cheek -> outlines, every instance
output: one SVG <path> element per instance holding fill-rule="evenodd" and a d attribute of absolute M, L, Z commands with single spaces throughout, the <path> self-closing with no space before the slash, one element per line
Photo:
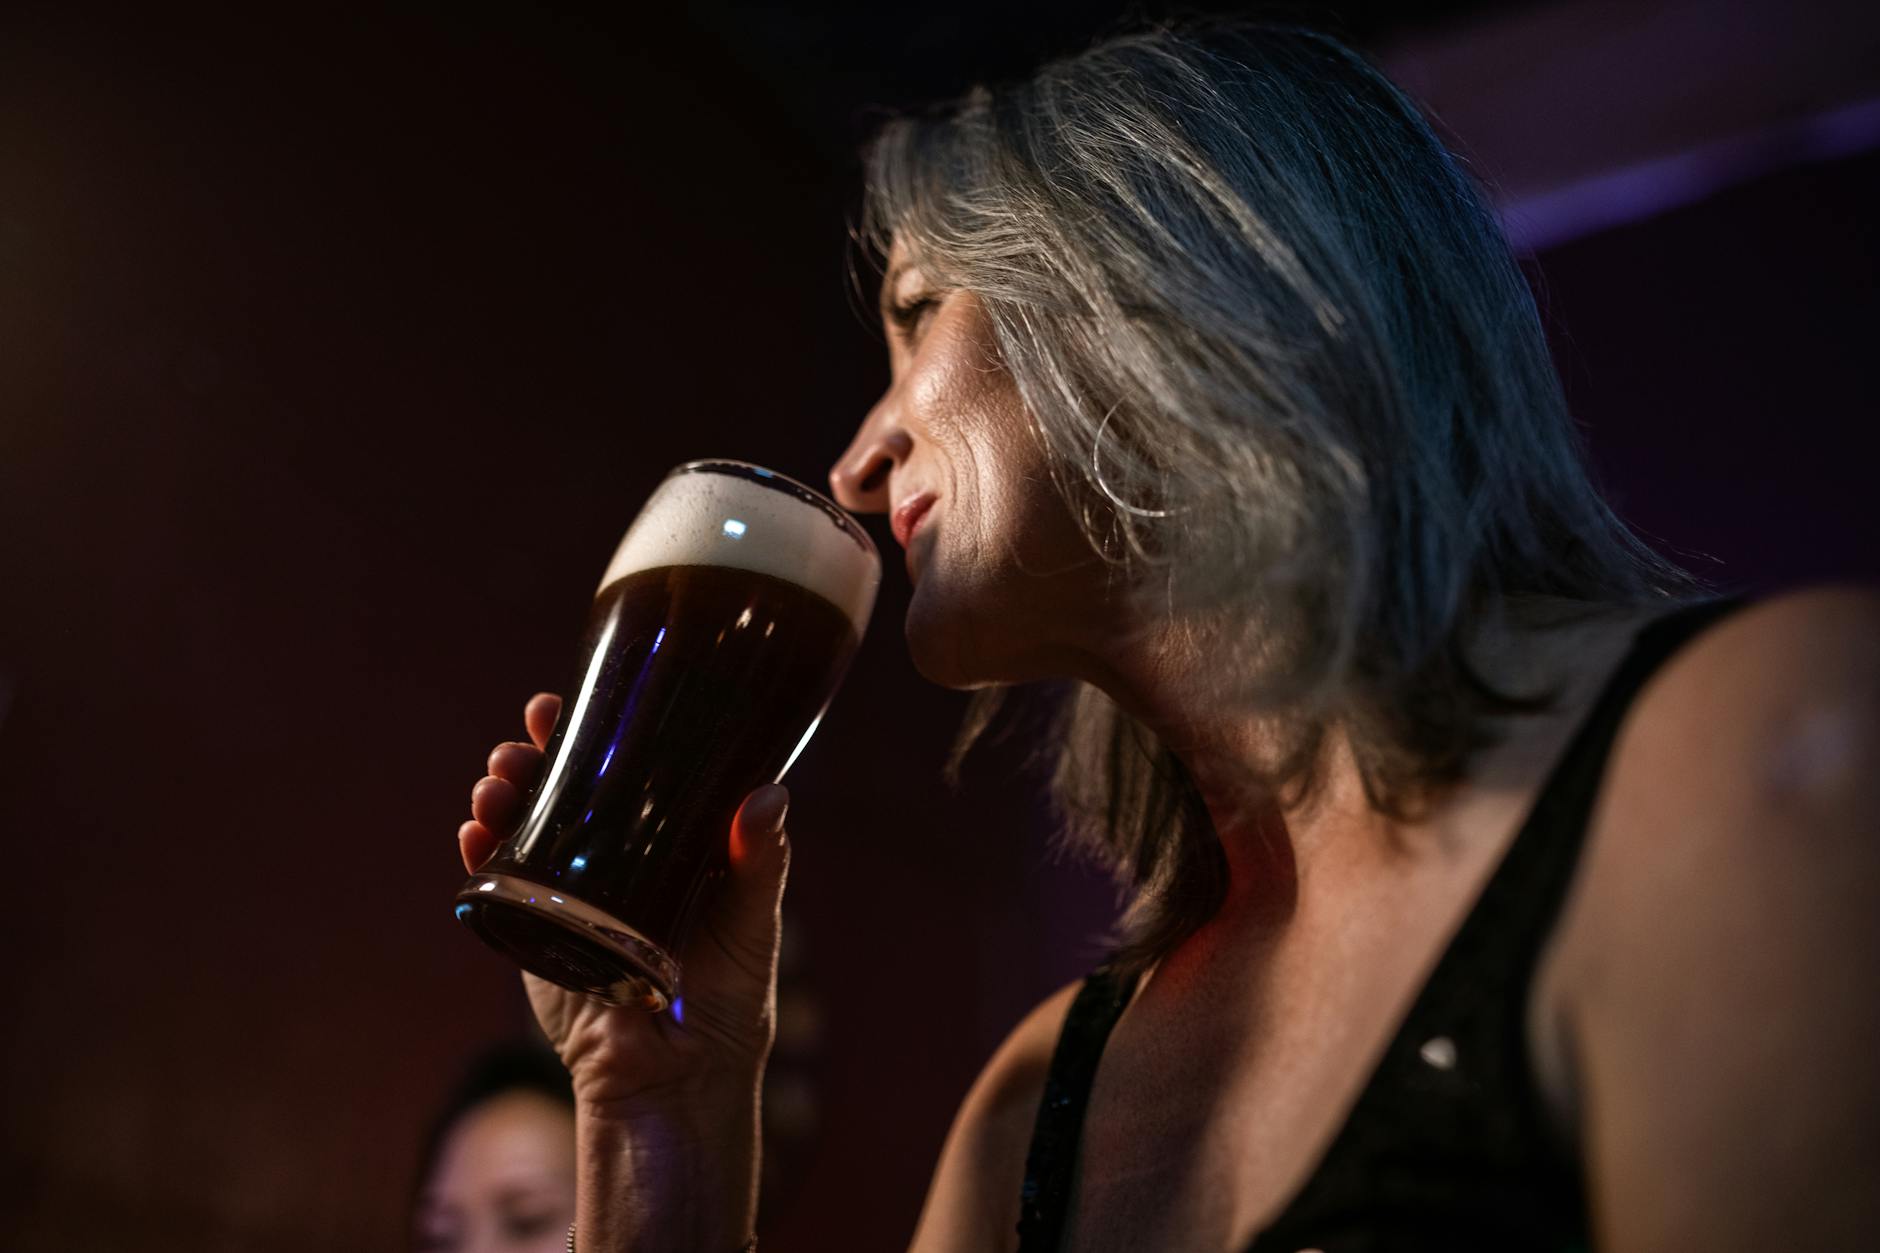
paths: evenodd
<path fill-rule="evenodd" d="M 1080 604 L 1082 579 L 1063 577 L 1094 558 L 1049 476 L 1043 452 L 1009 373 L 977 342 L 962 334 L 961 339 L 935 343 L 919 376 L 909 379 L 909 412 L 930 451 L 944 505 L 916 539 L 910 559 L 917 576 L 906 623 L 910 653 L 919 671 L 931 681 L 959 689 L 1040 676 L 1042 659 L 1067 638 Z"/>
<path fill-rule="evenodd" d="M 953 559 L 994 560 L 998 548 L 1010 545 L 1053 493 L 1039 445 L 1009 375 L 1001 368 L 958 368 L 937 369 L 924 383 L 918 397 L 923 427 L 943 470 L 947 528 L 944 548 Z"/>
<path fill-rule="evenodd" d="M 913 561 L 918 574 L 905 623 L 910 652 L 917 669 L 930 681 L 958 689 L 1060 676 L 1059 654 L 1079 643 L 1094 617 L 1103 613 L 1100 579 L 1102 568 L 1048 478 L 1041 472 L 1034 475 L 982 478 L 963 497 L 970 505 L 950 510 L 917 537 Z"/>

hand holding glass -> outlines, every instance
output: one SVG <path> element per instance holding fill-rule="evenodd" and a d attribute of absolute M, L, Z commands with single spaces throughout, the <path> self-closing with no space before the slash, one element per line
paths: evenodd
<path fill-rule="evenodd" d="M 825 497 L 781 475 L 737 461 L 682 464 L 663 480 L 629 529 L 601 582 L 589 620 L 580 683 L 564 705 L 521 825 L 457 895 L 456 915 L 489 944 L 542 978 L 611 1003 L 661 1010 L 679 994 L 679 953 L 700 902 L 724 872 L 731 820 L 749 791 L 780 778 L 810 737 L 847 669 L 871 612 L 881 570 L 874 544 L 854 520 Z"/>

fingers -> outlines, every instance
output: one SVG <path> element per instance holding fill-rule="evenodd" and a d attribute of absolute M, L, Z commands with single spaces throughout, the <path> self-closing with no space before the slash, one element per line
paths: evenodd
<path fill-rule="evenodd" d="M 545 748 L 553 731 L 562 707 L 562 699 L 554 693 L 542 692 L 532 697 L 525 707 L 525 726 L 530 737 L 538 749 Z"/>
<path fill-rule="evenodd" d="M 497 745 L 487 760 L 488 775 L 507 782 L 519 790 L 526 790 L 533 785 L 542 768 L 545 756 L 541 749 L 531 745 L 512 741 Z"/>
<path fill-rule="evenodd" d="M 538 693 L 525 706 L 525 726 L 533 743 L 507 742 L 497 745 L 487 760 L 488 775 L 474 785 L 471 796 L 471 819 L 461 824 L 458 834 L 460 853 L 467 869 L 473 872 L 493 855 L 504 836 L 513 830 L 519 816 L 525 792 L 536 782 L 545 761 L 544 751 L 561 710 L 561 697 L 551 693 Z"/>
<path fill-rule="evenodd" d="M 790 794 L 782 785 L 772 784 L 758 788 L 747 797 L 735 817 L 730 842 L 730 858 L 734 875 L 740 877 L 763 874 L 768 863 L 784 858 L 787 842 L 784 829 Z"/>
<path fill-rule="evenodd" d="M 473 787 L 471 798 L 471 818 L 498 836 L 507 836 L 514 827 L 522 806 L 522 792 L 508 780 L 487 775 Z"/>
<path fill-rule="evenodd" d="M 534 744 L 512 741 L 497 744 L 487 759 L 488 775 L 474 786 L 472 794 L 472 817 L 494 832 L 506 832 L 515 820 L 522 796 L 538 779 L 546 759 L 543 750 L 560 709 L 560 697 L 543 692 L 530 700 L 524 717 Z"/>
<path fill-rule="evenodd" d="M 734 820 L 729 849 L 731 871 L 713 908 L 726 950 L 750 977 L 766 982 L 774 972 L 781 927 L 781 899 L 787 875 L 789 856 L 788 840 L 783 827 L 789 800 L 787 789 L 775 784 L 756 789 L 746 800 Z"/>
<path fill-rule="evenodd" d="M 460 851 L 467 871 L 474 872 L 494 854 L 500 842 L 495 835 L 481 823 L 473 819 L 465 822 L 459 827 L 458 838 Z"/>

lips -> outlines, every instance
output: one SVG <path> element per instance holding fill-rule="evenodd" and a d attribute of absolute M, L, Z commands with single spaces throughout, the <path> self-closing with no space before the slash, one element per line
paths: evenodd
<path fill-rule="evenodd" d="M 923 492 L 910 497 L 894 508 L 890 518 L 891 529 L 898 543 L 906 548 L 920 524 L 937 498 L 932 492 Z"/>

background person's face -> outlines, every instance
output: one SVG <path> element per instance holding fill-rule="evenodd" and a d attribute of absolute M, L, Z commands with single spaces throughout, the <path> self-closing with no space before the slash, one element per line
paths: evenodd
<path fill-rule="evenodd" d="M 456 1121 L 447 1134 L 418 1205 L 415 1246 L 424 1253 L 557 1253 L 565 1247 L 566 1231 L 575 1214 L 574 1116 L 568 1106 L 535 1092 L 509 1092 L 474 1106 Z"/>

